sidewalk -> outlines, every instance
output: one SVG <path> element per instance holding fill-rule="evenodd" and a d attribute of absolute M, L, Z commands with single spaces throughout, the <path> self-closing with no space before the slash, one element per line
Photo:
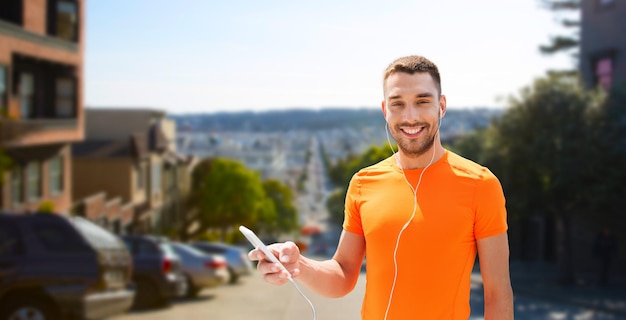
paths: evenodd
<path fill-rule="evenodd" d="M 594 310 L 621 316 L 626 316 L 626 278 L 612 277 L 610 286 L 604 287 L 597 284 L 597 276 L 592 274 L 576 274 L 576 285 L 565 285 L 559 284 L 558 277 L 559 273 L 554 266 L 540 265 L 532 265 L 517 263 L 510 263 L 511 278 L 514 295 L 523 295 L 537 297 L 542 299 L 571 304 Z M 480 273 L 474 273 L 471 281 L 481 282 Z"/>

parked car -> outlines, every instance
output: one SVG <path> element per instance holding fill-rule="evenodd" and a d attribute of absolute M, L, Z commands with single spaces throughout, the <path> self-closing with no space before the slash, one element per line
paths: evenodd
<path fill-rule="evenodd" d="M 222 243 L 203 241 L 189 243 L 194 247 L 206 253 L 222 255 L 227 261 L 231 284 L 236 283 L 241 276 L 252 274 L 253 266 L 247 255 L 247 251 L 242 248 Z"/>
<path fill-rule="evenodd" d="M 170 246 L 168 241 L 156 237 L 141 235 L 122 235 L 122 239 L 131 253 L 134 266 L 132 279 L 136 286 L 136 296 L 133 304 L 133 308 L 140 309 L 165 306 L 169 305 L 173 298 L 183 296 L 187 291 L 187 282 L 183 275 L 182 271 L 180 258 L 176 255 Z"/>
<path fill-rule="evenodd" d="M 171 246 L 175 253 L 180 257 L 181 261 L 182 269 L 187 281 L 187 297 L 195 297 L 202 289 L 207 288 L 214 287 L 227 282 L 229 277 L 226 259 L 219 255 L 207 254 L 189 245 L 175 242 L 171 242 Z"/>
<path fill-rule="evenodd" d="M 123 243 L 113 234 L 83 218 L 47 213 L 23 214 L 14 214 L 0 213 L 0 319 L 65 319 L 69 318 L 86 319 L 99 319 L 123 313 L 130 308 L 134 295 L 131 279 L 132 260 Z"/>

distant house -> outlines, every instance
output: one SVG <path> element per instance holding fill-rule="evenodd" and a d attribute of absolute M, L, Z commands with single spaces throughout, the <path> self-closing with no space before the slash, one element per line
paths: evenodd
<path fill-rule="evenodd" d="M 0 6 L 0 145 L 13 161 L 12 169 L 4 175 L 0 197 L 0 205 L 3 210 L 18 212 L 35 211 L 45 207 L 59 213 L 69 213 L 72 202 L 71 166 L 70 143 L 83 141 L 83 74 L 84 58 L 85 0 L 1 0 Z"/>
<path fill-rule="evenodd" d="M 77 206 L 83 214 L 118 233 L 144 233 L 155 232 L 168 233 L 183 225 L 183 196 L 189 182 L 189 167 L 192 163 L 191 158 L 178 155 L 175 149 L 175 127 L 174 122 L 166 118 L 163 111 L 144 109 L 86 109 L 86 140 L 73 146 L 75 184 L 74 195 L 76 199 L 90 200 L 92 202 L 80 202 Z M 119 198 L 122 204 L 132 204 L 133 213 L 105 214 L 100 203 L 106 202 L 95 195 L 103 191 L 107 198 Z"/>
<path fill-rule="evenodd" d="M 151 229 L 150 224 L 151 211 L 148 199 L 148 171 L 150 159 L 147 142 L 146 135 L 137 133 L 120 140 L 89 140 L 73 145 L 72 151 L 73 159 L 73 195 L 77 202 L 77 213 L 99 223 L 117 233 L 123 233 L 146 232 Z M 121 213 L 117 211 L 117 216 L 113 213 L 104 209 L 109 198 L 118 199 L 121 204 L 130 205 L 133 214 L 126 214 L 122 217 Z"/>
<path fill-rule="evenodd" d="M 626 2 L 619 0 L 582 0 L 581 40 L 580 55 L 580 70 L 586 87 L 591 88 L 600 85 L 607 89 L 617 84 L 626 85 L 626 18 Z"/>

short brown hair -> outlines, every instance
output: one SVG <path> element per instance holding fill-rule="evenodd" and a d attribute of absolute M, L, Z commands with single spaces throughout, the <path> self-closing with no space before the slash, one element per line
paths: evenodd
<path fill-rule="evenodd" d="M 414 55 L 399 58 L 393 61 L 385 70 L 383 80 L 383 88 L 385 88 L 385 80 L 392 74 L 398 72 L 402 72 L 410 74 L 426 72 L 430 74 L 436 85 L 439 94 L 441 97 L 441 81 L 439 72 L 437 66 L 432 62 L 424 57 Z"/>

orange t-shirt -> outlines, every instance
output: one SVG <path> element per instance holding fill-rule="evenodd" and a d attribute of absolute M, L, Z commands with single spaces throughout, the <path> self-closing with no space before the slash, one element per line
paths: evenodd
<path fill-rule="evenodd" d="M 415 216 L 401 237 L 397 252 L 397 278 L 387 319 L 468 319 L 470 315 L 470 277 L 476 255 L 476 240 L 503 233 L 507 230 L 505 200 L 500 183 L 488 169 L 447 150 L 443 157 L 426 169 L 417 192 L 418 205 Z M 350 183 L 346 197 L 344 230 L 365 236 L 367 265 L 366 290 L 362 308 L 362 319 L 380 320 L 384 318 L 394 277 L 394 250 L 400 230 L 413 213 L 414 196 L 394 158 L 390 157 L 355 174 Z M 423 169 L 403 170 L 414 189 Z"/>

